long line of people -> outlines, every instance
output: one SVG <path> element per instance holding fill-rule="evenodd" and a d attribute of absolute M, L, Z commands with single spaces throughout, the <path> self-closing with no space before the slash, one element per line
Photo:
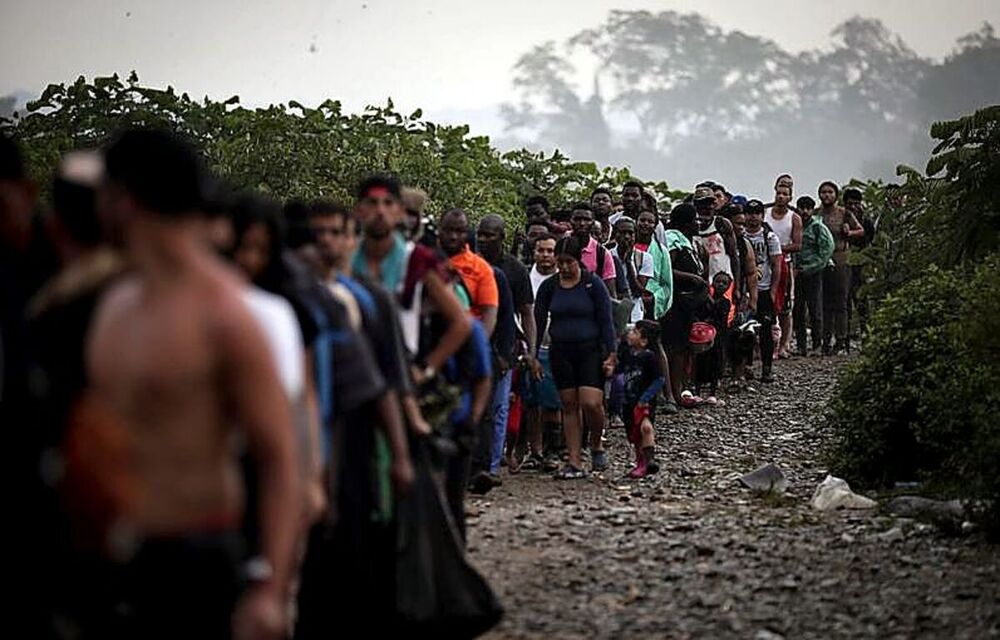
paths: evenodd
<path fill-rule="evenodd" d="M 193 148 L 165 132 L 134 128 L 100 151 L 67 154 L 53 180 L 51 209 L 39 216 L 34 189 L 13 141 L 2 140 L 3 423 L 23 425 L 26 504 L 25 617 L 53 637 L 177 637 L 195 628 L 209 637 L 322 637 L 343 629 L 363 611 L 366 632 L 390 631 L 404 624 L 469 636 L 494 625 L 502 611 L 487 584 L 463 561 L 466 492 L 488 493 L 508 474 L 552 471 L 556 479 L 579 479 L 591 471 L 639 478 L 658 472 L 655 417 L 715 400 L 721 378 L 739 392 L 759 350 L 762 383 L 774 382 L 773 358 L 809 352 L 847 349 L 851 288 L 860 281 L 845 258 L 852 243 L 864 241 L 859 195 L 826 182 L 818 190 L 821 207 L 805 195 L 792 206 L 792 177 L 779 176 L 771 204 L 730 194 L 716 182 L 698 184 L 689 199 L 664 212 L 640 182 L 596 189 L 588 200 L 555 212 L 541 195 L 526 200 L 524 228 L 512 233 L 504 217 L 449 208 L 435 221 L 425 213 L 429 195 L 388 175 L 370 175 L 357 186 L 355 203 L 278 201 L 261 193 L 236 193 L 206 174 Z M 607 428 L 623 428 L 635 452 L 631 470 L 611 470 L 605 446 Z"/>

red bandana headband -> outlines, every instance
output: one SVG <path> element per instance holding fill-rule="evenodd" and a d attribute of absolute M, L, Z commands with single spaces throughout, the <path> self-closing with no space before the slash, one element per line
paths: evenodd
<path fill-rule="evenodd" d="M 368 189 L 364 195 L 365 198 L 373 198 L 388 197 L 391 195 L 389 189 L 383 186 L 373 186 Z"/>

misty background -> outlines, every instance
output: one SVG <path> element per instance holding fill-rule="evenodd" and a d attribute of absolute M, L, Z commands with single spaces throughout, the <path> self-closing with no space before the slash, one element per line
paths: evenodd
<path fill-rule="evenodd" d="M 491 3 L 433 0 L 415 2 L 303 0 L 292 4 L 265 0 L 161 3 L 113 0 L 74 2 L 40 1 L 0 5 L 0 115 L 19 109 L 49 83 L 137 70 L 142 82 L 221 100 L 235 94 L 248 107 L 295 100 L 312 106 L 333 97 L 353 112 L 391 97 L 401 112 L 421 108 L 428 120 L 469 125 L 473 135 L 489 135 L 497 148 L 560 149 L 573 159 L 630 168 L 636 175 L 687 190 L 702 179 L 718 180 L 734 192 L 767 195 L 776 174 L 787 171 L 796 176 L 797 192 L 810 191 L 822 179 L 892 178 L 897 163 L 923 164 L 930 149 L 928 124 L 1000 102 L 1000 42 L 992 25 L 1000 25 L 1000 3 L 993 0 L 909 1 L 820 0 L 615 2 L 519 0 Z"/>

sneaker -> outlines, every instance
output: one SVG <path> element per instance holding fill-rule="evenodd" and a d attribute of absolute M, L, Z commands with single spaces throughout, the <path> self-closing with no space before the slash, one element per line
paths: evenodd
<path fill-rule="evenodd" d="M 601 450 L 599 451 L 591 451 L 591 460 L 592 470 L 595 472 L 600 472 L 607 469 L 608 465 L 607 455 L 605 451 Z"/>
<path fill-rule="evenodd" d="M 650 459 L 646 461 L 646 469 L 647 475 L 652 475 L 657 473 L 660 469 L 659 465 L 655 458 L 651 457 Z"/>
<path fill-rule="evenodd" d="M 664 414 L 669 415 L 673 415 L 678 413 L 679 411 L 678 405 L 672 400 L 667 400 L 663 406 L 662 410 Z"/>
<path fill-rule="evenodd" d="M 686 390 L 681 393 L 680 405 L 685 408 L 692 408 L 698 406 L 703 400 L 688 390 Z"/>
<path fill-rule="evenodd" d="M 586 477 L 586 472 L 571 465 L 567 464 L 552 476 L 558 480 L 564 480 L 581 479 Z"/>
<path fill-rule="evenodd" d="M 498 473 L 488 473 L 487 476 L 493 488 L 497 487 L 502 486 L 503 482 Z"/>
<path fill-rule="evenodd" d="M 647 463 L 643 460 L 639 460 L 633 469 L 628 472 L 627 477 L 633 479 L 639 479 L 646 476 L 648 473 Z"/>
<path fill-rule="evenodd" d="M 769 371 L 765 372 L 762 372 L 761 379 L 760 377 L 760 382 L 767 384 L 770 384 L 774 382 L 773 374 Z"/>
<path fill-rule="evenodd" d="M 494 484 L 489 473 L 482 471 L 474 476 L 470 482 L 469 487 L 469 492 L 476 495 L 484 495 L 494 488 Z"/>
<path fill-rule="evenodd" d="M 610 426 L 614 428 L 624 428 L 624 423 L 622 419 L 619 415 L 613 415 L 610 420 Z"/>

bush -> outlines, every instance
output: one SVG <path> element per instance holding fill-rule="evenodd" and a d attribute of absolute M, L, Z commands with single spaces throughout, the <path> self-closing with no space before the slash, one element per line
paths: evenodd
<path fill-rule="evenodd" d="M 69 150 L 101 146 L 112 135 L 128 125 L 164 126 L 191 140 L 202 151 L 208 164 L 236 188 L 265 191 L 283 199 L 325 197 L 349 201 L 355 184 L 366 172 L 391 171 L 407 183 L 429 192 L 428 213 L 436 214 L 457 205 L 468 210 L 474 220 L 487 213 L 498 213 L 516 225 L 523 222 L 523 202 L 529 195 L 542 194 L 557 206 L 587 198 L 598 185 L 619 185 L 633 177 L 628 169 L 600 168 L 592 163 L 571 161 L 558 151 L 548 154 L 521 150 L 500 154 L 485 136 L 471 136 L 468 126 L 445 126 L 426 121 L 420 109 L 408 115 L 397 112 L 390 99 L 385 107 L 368 107 L 360 114 L 343 114 L 340 103 L 330 99 L 312 109 L 295 102 L 252 109 L 242 106 L 237 95 L 224 101 L 198 100 L 174 90 L 143 87 L 134 72 L 124 80 L 118 77 L 79 78 L 72 84 L 52 84 L 22 113 L 0 120 L 0 131 L 21 141 L 30 172 L 45 188 L 59 159 Z M 650 185 L 662 199 L 684 197 L 661 182 Z"/>
<path fill-rule="evenodd" d="M 888 295 L 871 318 L 864 353 L 843 371 L 829 408 L 828 419 L 836 435 L 831 465 L 835 472 L 864 487 L 888 486 L 897 481 L 923 480 L 941 494 L 971 499 L 985 522 L 1000 533 L 1000 427 L 1000 369 L 997 365 L 1000 307 L 996 294 L 1000 289 L 1000 254 L 992 254 L 973 271 L 928 268 L 923 275 Z"/>

